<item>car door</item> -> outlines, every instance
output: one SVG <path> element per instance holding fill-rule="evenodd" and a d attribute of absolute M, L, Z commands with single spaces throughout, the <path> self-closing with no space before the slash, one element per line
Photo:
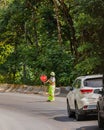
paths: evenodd
<path fill-rule="evenodd" d="M 74 94 L 74 96 L 78 106 L 80 105 L 81 99 L 80 89 L 81 87 L 81 79 L 77 79 L 74 85 L 75 89 Z"/>
<path fill-rule="evenodd" d="M 70 96 L 69 94 L 70 98 L 69 96 L 70 100 L 70 105 L 71 109 L 73 109 L 74 111 L 75 107 L 75 102 L 76 98 L 78 95 L 77 94 L 79 93 L 77 93 L 80 86 L 79 81 L 79 79 L 76 79 L 73 84 L 72 87 L 73 89 L 74 90 L 70 91 Z"/>
<path fill-rule="evenodd" d="M 74 110 L 74 92 L 73 94 L 74 89 L 75 88 L 71 89 L 70 90 L 67 96 L 69 104 L 71 109 Z"/>

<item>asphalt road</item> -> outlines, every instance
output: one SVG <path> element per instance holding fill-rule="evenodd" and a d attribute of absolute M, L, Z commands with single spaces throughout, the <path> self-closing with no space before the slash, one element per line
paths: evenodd
<path fill-rule="evenodd" d="M 47 98 L 47 97 L 39 95 L 12 93 L 0 93 L 0 130 L 102 130 L 98 128 L 97 121 L 97 117 L 95 116 L 91 116 L 87 118 L 83 121 L 77 121 L 73 118 L 68 118 L 67 115 L 66 106 L 66 102 L 65 97 L 56 97 L 56 101 L 54 102 L 46 102 Z"/>

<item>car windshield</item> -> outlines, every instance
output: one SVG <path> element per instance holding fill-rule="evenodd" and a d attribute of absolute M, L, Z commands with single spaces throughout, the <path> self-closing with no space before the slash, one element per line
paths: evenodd
<path fill-rule="evenodd" d="M 92 79 L 88 79 L 84 80 L 84 86 L 89 87 L 102 87 L 103 85 L 103 79 L 101 78 L 90 78 Z"/>

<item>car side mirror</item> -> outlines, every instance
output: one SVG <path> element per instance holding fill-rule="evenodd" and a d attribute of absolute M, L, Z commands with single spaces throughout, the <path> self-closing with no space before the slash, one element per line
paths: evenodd
<path fill-rule="evenodd" d="M 67 86 L 66 89 L 66 91 L 72 91 L 73 89 L 73 87 L 69 86 Z"/>
<path fill-rule="evenodd" d="M 70 86 L 69 87 L 69 91 L 72 91 L 74 88 Z"/>

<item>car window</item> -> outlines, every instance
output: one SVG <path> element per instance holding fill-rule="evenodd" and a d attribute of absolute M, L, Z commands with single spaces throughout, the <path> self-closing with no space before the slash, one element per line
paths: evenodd
<path fill-rule="evenodd" d="M 91 78 L 93 79 L 88 79 L 84 80 L 84 86 L 91 87 L 102 87 L 103 85 L 103 79 L 101 78 Z"/>
<path fill-rule="evenodd" d="M 78 79 L 74 82 L 73 87 L 76 88 L 80 88 L 81 86 L 81 81 L 82 80 Z"/>

